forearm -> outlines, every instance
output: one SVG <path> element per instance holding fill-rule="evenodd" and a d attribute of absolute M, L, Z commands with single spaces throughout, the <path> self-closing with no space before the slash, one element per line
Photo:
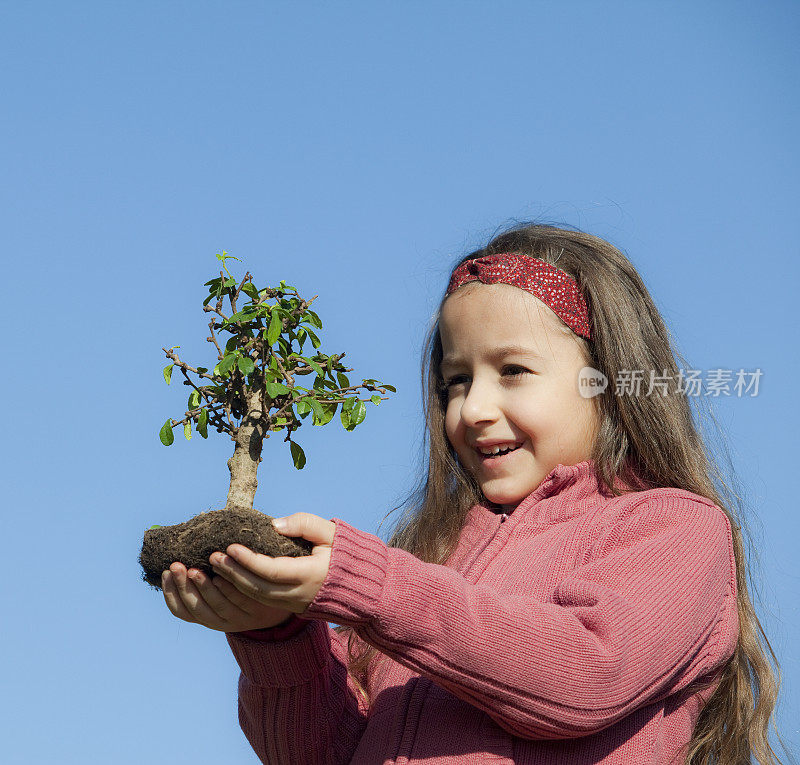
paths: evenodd
<path fill-rule="evenodd" d="M 625 530 L 610 535 L 594 560 L 565 575 L 549 599 L 507 594 L 491 586 L 472 583 L 450 567 L 422 562 L 406 551 L 388 547 L 379 539 L 340 522 L 328 578 L 305 613 L 355 627 L 359 635 L 385 654 L 484 711 L 511 734 L 530 739 L 571 738 L 602 730 L 634 709 L 698 675 L 731 652 L 735 637 L 735 593 L 725 520 L 716 510 L 689 511 L 665 526 L 658 506 L 641 510 Z"/>
<path fill-rule="evenodd" d="M 245 735 L 261 761 L 273 765 L 294 765 L 301 762 L 311 765 L 337 765 L 349 762 L 366 724 L 366 716 L 360 708 L 355 691 L 347 674 L 346 642 L 323 621 L 308 620 L 308 624 L 289 638 L 270 642 L 254 639 L 243 633 L 227 634 L 228 642 L 241 670 L 239 682 L 239 721 Z"/>

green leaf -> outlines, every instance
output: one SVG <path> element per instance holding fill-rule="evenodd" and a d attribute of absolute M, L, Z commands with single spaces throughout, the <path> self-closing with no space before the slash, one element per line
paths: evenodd
<path fill-rule="evenodd" d="M 197 424 L 197 430 L 204 439 L 208 438 L 207 428 L 209 416 L 208 413 L 208 409 L 203 408 L 200 413 Z"/>
<path fill-rule="evenodd" d="M 305 417 L 312 411 L 312 407 L 308 400 L 304 399 L 296 402 L 295 408 L 297 412 L 301 417 Z"/>
<path fill-rule="evenodd" d="M 314 398 L 307 399 L 307 401 L 315 415 L 315 420 L 320 420 L 324 419 L 325 415 L 325 411 L 323 406 L 321 402 Z"/>
<path fill-rule="evenodd" d="M 370 400 L 375 404 L 378 405 L 381 401 L 382 400 L 380 396 L 376 394 L 372 396 Z"/>
<path fill-rule="evenodd" d="M 366 415 L 366 404 L 362 401 L 357 401 L 351 413 L 350 419 L 351 429 L 353 429 L 365 419 Z"/>
<path fill-rule="evenodd" d="M 324 378 L 325 376 L 324 370 L 320 364 L 313 360 L 308 358 L 302 359 L 315 371 L 318 376 Z"/>
<path fill-rule="evenodd" d="M 184 424 L 184 434 L 187 441 L 192 439 L 192 435 L 191 420 L 187 420 Z"/>
<path fill-rule="evenodd" d="M 303 449 L 299 445 L 292 441 L 290 443 L 292 457 L 295 468 L 302 469 L 306 463 L 306 458 Z"/>
<path fill-rule="evenodd" d="M 275 343 L 280 335 L 282 328 L 282 322 L 277 311 L 273 311 L 270 319 L 270 323 L 267 332 L 267 343 L 271 346 Z"/>
<path fill-rule="evenodd" d="M 199 405 L 201 397 L 199 391 L 193 390 L 190 395 L 188 399 L 188 403 L 187 407 L 190 411 L 195 408 Z"/>
<path fill-rule="evenodd" d="M 226 376 L 231 368 L 235 365 L 237 360 L 238 354 L 234 353 L 225 356 L 219 363 L 217 367 L 221 376 Z"/>
<path fill-rule="evenodd" d="M 318 315 L 314 311 L 308 310 L 306 312 L 302 317 L 303 321 L 310 323 L 313 326 L 319 329 L 322 329 L 323 325 Z"/>
<path fill-rule="evenodd" d="M 227 269 L 225 265 L 226 259 L 233 259 L 241 262 L 241 260 L 234 256 L 227 255 L 227 252 L 223 250 L 222 254 L 217 253 L 216 255 L 217 259 L 223 263 L 223 268 Z"/>
<path fill-rule="evenodd" d="M 313 424 L 316 426 L 323 426 L 330 422 L 333 418 L 339 405 L 335 402 L 332 403 L 325 403 L 321 404 L 322 411 L 323 413 L 321 417 L 317 417 L 316 412 L 314 417 Z"/>
<path fill-rule="evenodd" d="M 265 372 L 265 381 L 276 382 L 280 382 L 282 383 L 283 377 L 279 370 L 275 369 L 267 368 Z"/>
<path fill-rule="evenodd" d="M 314 347 L 318 349 L 321 344 L 321 342 L 316 334 L 310 329 L 306 328 L 306 331 L 309 336 Z"/>
<path fill-rule="evenodd" d="M 243 325 L 253 321 L 262 315 L 266 315 L 266 310 L 263 306 L 245 305 L 241 310 L 224 320 L 221 327 L 226 327 L 235 324 Z"/>
<path fill-rule="evenodd" d="M 396 393 L 396 389 L 394 386 L 386 384 L 380 384 L 380 387 L 382 387 L 392 392 Z"/>
<path fill-rule="evenodd" d="M 351 398 L 346 401 L 342 408 L 341 417 L 342 423 L 346 430 L 351 431 L 366 418 L 366 407 L 364 402 L 360 401 L 356 398 Z"/>
<path fill-rule="evenodd" d="M 292 349 L 290 344 L 283 336 L 279 337 L 277 342 L 278 350 L 282 353 L 284 357 L 288 357 L 292 353 Z"/>
<path fill-rule="evenodd" d="M 259 292 L 252 282 L 246 282 L 242 287 L 242 291 L 246 293 L 253 300 L 257 302 L 260 297 Z"/>
<path fill-rule="evenodd" d="M 197 369 L 198 373 L 203 374 L 207 373 L 208 371 L 208 369 L 203 367 L 197 367 Z"/>
<path fill-rule="evenodd" d="M 301 351 L 305 342 L 308 337 L 307 333 L 305 329 L 301 327 L 297 331 L 297 338 Z"/>
<path fill-rule="evenodd" d="M 349 378 L 341 372 L 337 372 L 337 379 L 339 383 L 339 388 L 349 388 L 350 384 Z"/>
<path fill-rule="evenodd" d="M 265 389 L 269 397 L 273 399 L 282 394 L 287 394 L 290 390 L 287 386 L 276 382 L 265 382 Z"/>
<path fill-rule="evenodd" d="M 172 427 L 171 421 L 169 418 L 164 424 L 161 429 L 159 435 L 161 442 L 166 446 L 171 445 L 174 441 L 174 435 Z"/>
<path fill-rule="evenodd" d="M 255 370 L 255 365 L 253 361 L 250 357 L 239 357 L 237 362 L 239 370 L 244 374 L 247 375 L 251 374 Z"/>
<path fill-rule="evenodd" d="M 342 424 L 346 430 L 350 430 L 350 423 L 351 413 L 356 399 L 352 398 L 348 398 L 342 406 L 340 417 Z"/>
<path fill-rule="evenodd" d="M 148 528 L 148 530 L 150 530 L 159 528 L 163 528 L 163 526 L 161 525 L 155 524 Z"/>
<path fill-rule="evenodd" d="M 169 385 L 171 381 L 172 370 L 175 364 L 168 364 L 163 370 L 163 374 L 165 382 Z"/>

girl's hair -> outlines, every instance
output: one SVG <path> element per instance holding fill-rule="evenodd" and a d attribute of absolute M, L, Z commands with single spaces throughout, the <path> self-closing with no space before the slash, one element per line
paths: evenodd
<path fill-rule="evenodd" d="M 698 692 L 718 679 L 720 684 L 703 708 L 685 752 L 685 765 L 751 763 L 751 753 L 761 765 L 780 763 L 767 738 L 780 684 L 780 666 L 759 621 L 748 593 L 749 572 L 740 522 L 743 505 L 740 495 L 729 487 L 706 446 L 685 393 L 675 390 L 679 379 L 676 358 L 689 369 L 682 355 L 674 350 L 669 333 L 643 281 L 629 260 L 606 240 L 577 230 L 539 223 L 521 223 L 503 230 L 486 245 L 458 261 L 510 251 L 536 256 L 560 268 L 576 280 L 589 307 L 592 341 L 574 335 L 584 350 L 586 365 L 603 372 L 612 383 L 595 399 L 601 422 L 592 455 L 601 487 L 617 497 L 625 491 L 616 481 L 620 478 L 634 491 L 660 487 L 678 487 L 710 499 L 727 514 L 732 528 L 738 592 L 739 639 L 732 658 Z M 437 312 L 423 347 L 422 383 L 428 458 L 417 485 L 407 499 L 391 512 L 405 506 L 387 545 L 405 550 L 426 562 L 445 564 L 454 549 L 469 508 L 484 499 L 475 480 L 461 468 L 444 430 L 446 397 L 439 371 L 442 349 Z M 348 635 L 349 673 L 367 706 L 371 703 L 369 688 L 372 671 L 384 657 L 345 625 L 334 629 Z M 677 382 L 669 387 L 669 395 L 616 395 L 613 382 L 622 370 L 652 370 Z M 767 651 L 776 665 L 777 677 L 768 660 Z M 784 751 L 789 751 L 775 729 Z M 705 414 L 717 425 L 709 409 Z"/>

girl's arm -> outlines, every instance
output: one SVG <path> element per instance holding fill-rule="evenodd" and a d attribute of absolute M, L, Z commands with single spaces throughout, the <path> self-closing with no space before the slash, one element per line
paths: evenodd
<path fill-rule="evenodd" d="M 652 496 L 628 510 L 602 535 L 590 561 L 567 573 L 546 602 L 519 595 L 505 594 L 490 586 L 470 583 L 453 568 L 424 562 L 338 519 L 328 576 L 303 616 L 353 626 L 358 635 L 387 655 L 483 711 L 510 734 L 529 739 L 557 739 L 584 736 L 600 731 L 641 707 L 678 690 L 723 663 L 733 652 L 738 634 L 735 571 L 729 522 L 719 509 L 681 495 Z M 513 539 L 499 555 L 509 554 Z"/>
<path fill-rule="evenodd" d="M 243 731 L 261 760 L 274 765 L 304 763 L 326 765 L 350 762 L 366 723 L 366 713 L 360 709 L 346 673 L 346 640 L 322 623 L 308 621 L 292 613 L 287 620 L 269 629 L 252 629 L 255 625 L 274 622 L 282 610 L 246 596 L 220 576 L 214 580 L 197 570 L 187 571 L 182 564 L 174 563 L 162 579 L 165 600 L 172 613 L 179 618 L 224 632 L 241 670 L 239 681 L 239 720 Z"/>
<path fill-rule="evenodd" d="M 292 617 L 287 625 L 252 633 L 227 633 L 228 642 L 241 670 L 238 688 L 240 726 L 261 761 L 273 765 L 294 765 L 301 763 L 332 765 L 349 763 L 366 725 L 366 710 L 360 707 L 357 695 L 347 674 L 347 639 L 321 622 Z M 273 640 L 280 633 L 291 636 Z"/>

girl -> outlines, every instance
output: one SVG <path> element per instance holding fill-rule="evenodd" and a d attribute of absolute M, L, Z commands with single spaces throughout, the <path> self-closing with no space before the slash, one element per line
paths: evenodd
<path fill-rule="evenodd" d="M 426 343 L 425 412 L 430 446 L 427 473 L 388 544 L 342 521 L 301 512 L 286 517 L 280 532 L 316 543 L 307 558 L 269 558 L 237 545 L 213 554 L 214 579 L 176 563 L 163 576 L 164 599 L 174 616 L 224 632 L 240 667 L 238 719 L 262 762 L 294 764 L 596 763 L 655 764 L 779 762 L 767 739 L 778 686 L 763 646 L 775 659 L 749 599 L 741 530 L 711 478 L 718 476 L 698 432 L 662 319 L 632 263 L 605 241 L 581 232 L 532 223 L 507 230 L 456 266 Z M 662 386 L 623 394 L 613 382 L 632 369 L 657 376 Z"/>

